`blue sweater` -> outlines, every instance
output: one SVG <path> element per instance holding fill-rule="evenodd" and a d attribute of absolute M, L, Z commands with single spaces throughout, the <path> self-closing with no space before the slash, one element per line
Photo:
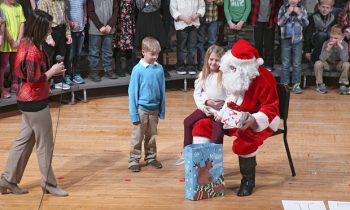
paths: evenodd
<path fill-rule="evenodd" d="M 142 60 L 136 65 L 135 65 L 132 71 L 128 92 L 129 98 L 129 107 L 130 117 L 132 122 L 137 122 L 141 120 L 138 113 L 138 109 L 145 111 L 159 111 L 159 115 L 160 119 L 165 119 L 165 80 L 164 76 L 163 67 L 159 64 L 147 64 Z"/>

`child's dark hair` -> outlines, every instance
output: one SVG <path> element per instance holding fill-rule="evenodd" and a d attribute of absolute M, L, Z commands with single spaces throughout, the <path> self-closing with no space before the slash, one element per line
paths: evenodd
<path fill-rule="evenodd" d="M 51 27 L 52 16 L 45 12 L 41 10 L 37 10 L 35 11 L 34 11 L 31 17 L 28 21 L 28 24 L 26 24 L 26 29 L 24 35 L 24 36 L 30 40 L 38 47 L 44 42 L 49 30 Z"/>

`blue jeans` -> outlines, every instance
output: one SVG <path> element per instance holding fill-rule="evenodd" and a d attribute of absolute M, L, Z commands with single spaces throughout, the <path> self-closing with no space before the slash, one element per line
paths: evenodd
<path fill-rule="evenodd" d="M 80 63 L 80 56 L 84 42 L 84 31 L 80 31 L 82 32 L 71 32 L 72 40 L 72 44 L 70 45 L 70 49 L 69 53 L 68 62 L 70 72 L 68 73 L 71 75 L 75 75 L 80 74 L 79 61 Z"/>
<path fill-rule="evenodd" d="M 282 39 L 281 42 L 281 51 L 282 69 L 280 77 L 280 83 L 286 85 L 288 85 L 290 80 L 289 78 L 290 74 L 289 70 L 291 66 L 293 67 L 292 74 L 292 84 L 299 83 L 300 83 L 301 79 L 301 74 L 302 68 L 301 64 L 302 60 L 302 41 L 301 41 L 297 43 L 293 43 L 292 44 L 291 39 Z"/>
<path fill-rule="evenodd" d="M 208 46 L 210 46 L 216 44 L 216 37 L 218 26 L 217 20 L 212 22 L 208 23 L 201 23 L 200 27 L 199 27 L 197 36 L 198 42 L 197 41 L 198 55 L 198 64 L 203 65 L 204 63 L 205 50 L 206 38 L 206 30 L 208 34 Z"/>
<path fill-rule="evenodd" d="M 185 59 L 187 55 L 187 60 L 186 64 L 188 65 L 193 65 L 194 63 L 194 59 L 196 51 L 197 39 L 197 31 L 196 27 L 192 26 L 189 26 L 182 30 L 180 30 L 176 31 L 177 45 L 177 64 L 178 66 L 183 65 L 185 64 Z"/>
<path fill-rule="evenodd" d="M 99 69 L 97 69 L 100 59 L 100 51 L 102 51 L 101 53 L 102 61 L 102 65 L 105 72 L 113 70 L 112 69 L 113 56 L 112 45 L 113 35 L 89 35 L 89 54 L 88 56 L 89 66 L 92 71 L 96 71 Z"/>

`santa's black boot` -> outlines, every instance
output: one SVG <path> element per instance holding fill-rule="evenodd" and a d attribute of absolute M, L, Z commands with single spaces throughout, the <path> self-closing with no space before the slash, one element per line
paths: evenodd
<path fill-rule="evenodd" d="M 256 163 L 256 156 L 247 158 L 244 158 L 239 156 L 239 161 L 240 171 L 242 175 L 241 183 L 239 191 L 237 192 L 237 196 L 247 196 L 251 195 L 255 186 L 255 168 L 257 164 Z"/>

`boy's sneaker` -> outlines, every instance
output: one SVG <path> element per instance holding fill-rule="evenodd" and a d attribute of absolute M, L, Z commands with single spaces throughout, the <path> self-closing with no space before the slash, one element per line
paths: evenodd
<path fill-rule="evenodd" d="M 105 76 L 110 79 L 117 79 L 118 78 L 117 75 L 112 71 L 114 70 L 110 70 L 105 72 Z"/>
<path fill-rule="evenodd" d="M 84 79 L 78 74 L 76 75 L 74 75 L 73 80 L 73 82 L 77 84 L 81 84 L 85 83 Z"/>
<path fill-rule="evenodd" d="M 340 85 L 339 90 L 339 94 L 342 95 L 346 95 L 348 90 L 348 88 L 344 85 Z"/>
<path fill-rule="evenodd" d="M 193 75 L 195 75 L 197 72 L 197 68 L 193 65 L 189 65 L 188 64 L 187 69 L 188 74 Z"/>
<path fill-rule="evenodd" d="M 10 98 L 11 96 L 11 95 L 8 91 L 4 89 L 5 90 L 2 90 L 1 94 L 1 98 Z"/>
<path fill-rule="evenodd" d="M 175 165 L 178 166 L 184 164 L 184 157 L 182 152 L 181 151 L 180 157 L 176 160 Z"/>
<path fill-rule="evenodd" d="M 97 71 L 90 71 L 89 76 L 90 79 L 95 82 L 100 82 L 101 81 L 101 77 L 99 76 Z"/>
<path fill-rule="evenodd" d="M 136 164 L 138 165 L 133 165 L 128 168 L 130 171 L 135 172 L 140 172 L 141 170 L 141 169 L 140 165 Z"/>
<path fill-rule="evenodd" d="M 179 66 L 176 70 L 177 72 L 177 74 L 183 75 L 187 74 L 187 73 L 186 69 L 184 65 Z"/>
<path fill-rule="evenodd" d="M 63 82 L 62 82 L 55 84 L 55 87 L 54 85 L 55 89 L 59 89 L 68 90 L 70 89 L 70 86 Z"/>
<path fill-rule="evenodd" d="M 72 81 L 70 76 L 68 75 L 66 75 L 65 78 L 65 83 L 70 86 L 72 86 L 73 85 L 73 81 Z"/>
<path fill-rule="evenodd" d="M 316 88 L 317 91 L 323 94 L 324 94 L 328 93 L 328 89 L 324 83 L 320 84 L 318 84 Z"/>
<path fill-rule="evenodd" d="M 302 92 L 302 90 L 300 86 L 300 83 L 296 83 L 293 85 L 292 92 L 296 94 L 301 94 Z"/>
<path fill-rule="evenodd" d="M 157 169 L 158 169 L 162 168 L 162 164 L 158 161 L 155 159 L 156 160 L 152 160 L 152 161 L 147 163 L 146 165 L 149 165 Z"/>

